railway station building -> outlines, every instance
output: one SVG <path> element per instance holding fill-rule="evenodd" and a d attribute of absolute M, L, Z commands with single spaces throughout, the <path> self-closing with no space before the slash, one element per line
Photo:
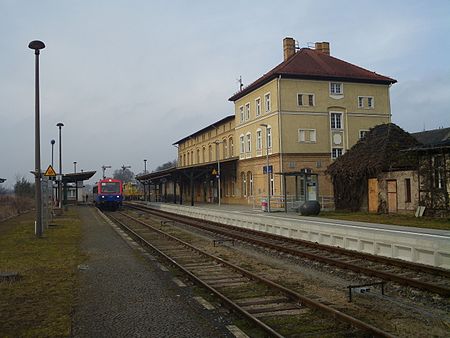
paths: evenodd
<path fill-rule="evenodd" d="M 391 122 L 389 87 L 397 81 L 331 56 L 329 42 L 316 42 L 313 48 L 297 48 L 294 38 L 284 38 L 283 43 L 284 61 L 229 98 L 234 105 L 234 113 L 174 143 L 178 148 L 178 166 L 164 180 L 173 182 L 173 196 L 178 195 L 182 202 L 187 200 L 210 203 L 228 203 L 260 205 L 270 192 L 271 206 L 283 208 L 288 204 L 293 207 L 306 200 L 317 200 L 325 207 L 333 208 L 333 189 L 330 179 L 323 173 L 331 163 L 349 149 L 372 128 L 380 124 Z M 157 172 L 136 178 L 149 183 Z"/>

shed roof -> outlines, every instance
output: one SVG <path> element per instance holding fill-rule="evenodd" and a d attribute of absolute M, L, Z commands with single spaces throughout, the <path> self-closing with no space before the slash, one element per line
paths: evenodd
<path fill-rule="evenodd" d="M 411 134 L 414 138 L 424 145 L 430 146 L 432 145 L 439 144 L 443 142 L 448 141 L 450 138 L 450 128 L 439 128 L 441 129 L 437 129 L 425 131 L 420 132 L 412 133 Z"/>

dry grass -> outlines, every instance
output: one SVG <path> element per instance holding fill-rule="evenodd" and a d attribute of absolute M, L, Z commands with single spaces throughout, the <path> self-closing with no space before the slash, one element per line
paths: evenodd
<path fill-rule="evenodd" d="M 34 217 L 32 213 L 23 215 L 0 224 L 3 229 L 0 239 L 0 272 L 18 272 L 22 276 L 20 280 L 15 282 L 0 282 L 0 337 L 7 337 L 29 336 L 38 337 L 56 337 L 69 336 L 71 328 L 71 314 L 75 299 L 75 292 L 77 285 L 77 267 L 84 257 L 80 255 L 79 244 L 81 236 L 80 221 L 73 211 L 69 211 L 63 219 L 56 219 L 58 225 L 47 229 L 43 238 L 39 239 L 34 236 Z"/>
<path fill-rule="evenodd" d="M 417 218 L 412 215 L 390 214 L 376 214 L 361 212 L 344 212 L 337 211 L 333 212 L 321 212 L 319 217 L 344 220 L 365 222 L 398 225 L 403 226 L 427 228 L 445 230 L 450 230 L 450 219 L 444 218 L 431 218 L 425 217 Z"/>
<path fill-rule="evenodd" d="M 14 216 L 22 213 L 33 208 L 34 206 L 34 199 L 27 197 L 18 197 L 6 195 L 2 195 L 0 198 L 0 221 L 12 216 Z"/>

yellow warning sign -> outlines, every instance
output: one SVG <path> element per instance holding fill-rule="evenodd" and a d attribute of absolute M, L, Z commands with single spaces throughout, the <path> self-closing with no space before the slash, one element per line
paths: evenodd
<path fill-rule="evenodd" d="M 211 174 L 213 175 L 217 175 L 217 173 L 216 169 L 213 169 Z"/>
<path fill-rule="evenodd" d="M 51 165 L 49 165 L 45 173 L 44 172 L 44 176 L 56 176 L 56 172 L 55 171 Z"/>

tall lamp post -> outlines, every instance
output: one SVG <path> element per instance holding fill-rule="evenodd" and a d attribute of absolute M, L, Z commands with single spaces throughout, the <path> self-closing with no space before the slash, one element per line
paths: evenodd
<path fill-rule="evenodd" d="M 79 203 L 78 202 L 78 182 L 75 176 L 75 200 L 76 198 L 75 204 Z M 77 161 L 75 161 L 73 162 L 74 166 L 74 174 L 76 174 L 76 167 Z"/>
<path fill-rule="evenodd" d="M 269 214 L 271 210 L 270 205 L 270 193 L 271 195 L 270 182 L 269 163 L 269 145 L 268 124 L 260 124 L 260 126 L 264 127 L 266 131 L 266 164 L 267 184 L 267 189 L 268 187 L 267 194 L 267 212 L 269 212 Z"/>
<path fill-rule="evenodd" d="M 50 142 L 51 146 L 51 165 L 54 170 L 54 145 L 56 142 L 53 138 Z M 51 185 L 52 189 L 52 207 L 54 207 L 54 199 L 55 201 L 54 192 L 54 177 L 52 177 Z"/>
<path fill-rule="evenodd" d="M 220 149 L 219 144 L 224 143 L 222 142 L 217 140 L 215 141 L 216 147 L 217 166 L 218 192 L 218 205 L 220 208 L 221 204 L 221 182 L 220 159 Z"/>
<path fill-rule="evenodd" d="M 57 142 L 53 139 L 50 141 L 51 145 L 51 163 L 53 169 L 54 166 L 54 144 Z"/>
<path fill-rule="evenodd" d="M 35 169 L 36 213 L 36 227 L 35 232 L 36 236 L 41 237 L 43 233 L 42 220 L 42 204 L 41 179 L 41 175 L 40 148 L 40 109 L 39 86 L 39 55 L 41 49 L 45 48 L 45 45 L 42 41 L 36 40 L 33 41 L 27 46 L 35 51 Z"/>
<path fill-rule="evenodd" d="M 63 189 L 62 188 L 63 183 L 62 174 L 62 140 L 61 133 L 62 127 L 65 125 L 61 122 L 60 122 L 56 125 L 59 129 L 59 174 L 58 189 L 58 193 L 59 207 L 61 210 L 62 206 L 62 198 L 63 198 L 62 194 Z"/>
<path fill-rule="evenodd" d="M 144 159 L 144 176 L 147 172 L 147 159 Z M 145 180 L 143 184 L 144 194 L 144 201 L 146 201 L 146 187 Z"/>

